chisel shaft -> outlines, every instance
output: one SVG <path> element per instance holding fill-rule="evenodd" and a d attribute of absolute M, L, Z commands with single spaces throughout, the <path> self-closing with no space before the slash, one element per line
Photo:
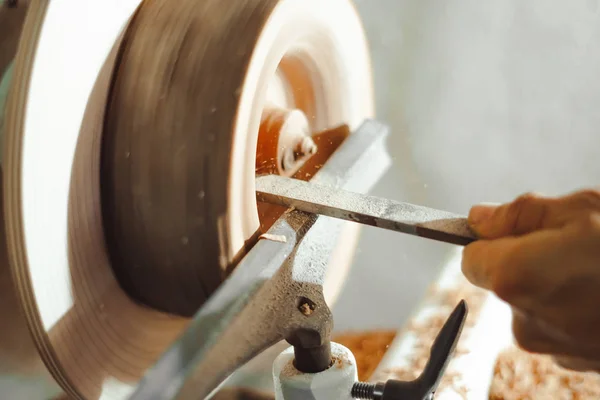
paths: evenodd
<path fill-rule="evenodd" d="M 258 177 L 256 183 L 257 201 L 264 202 L 294 208 L 301 211 L 345 220 L 431 239 L 457 245 L 467 245 L 477 239 L 470 229 L 464 216 L 430 208 L 342 190 L 336 188 L 304 181 L 272 175 Z"/>

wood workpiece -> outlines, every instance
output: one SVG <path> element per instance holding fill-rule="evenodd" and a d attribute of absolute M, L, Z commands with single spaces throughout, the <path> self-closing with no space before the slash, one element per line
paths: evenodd
<path fill-rule="evenodd" d="M 232 8 L 217 0 L 109 0 L 66 0 L 59 2 L 31 2 L 14 62 L 14 74 L 5 112 L 3 164 L 7 261 L 2 268 L 12 276 L 13 299 L 23 313 L 21 328 L 29 328 L 31 355 L 39 354 L 35 373 L 59 384 L 66 397 L 77 399 L 127 399 L 146 371 L 185 328 L 191 315 L 202 305 L 261 232 L 262 222 L 282 211 L 275 206 L 263 205 L 259 213 L 254 187 L 260 126 L 266 106 L 281 110 L 297 110 L 308 122 L 308 134 L 320 149 L 293 174 L 308 180 L 347 134 L 374 113 L 370 62 L 365 38 L 357 13 L 349 0 L 238 0 Z M 358 227 L 349 224 L 336 238 L 340 244 L 330 262 L 325 294 L 330 305 L 341 288 L 353 255 Z M 319 146 L 325 137 L 331 146 Z"/>
<path fill-rule="evenodd" d="M 267 20 L 281 4 L 276 1 L 247 1 L 234 8 L 222 6 L 220 2 L 183 2 L 180 7 L 166 6 L 166 0 L 154 0 L 144 3 L 133 20 L 125 36 L 107 112 L 104 132 L 102 166 L 103 212 L 108 247 L 113 268 L 122 286 L 139 301 L 154 308 L 184 316 L 191 316 L 226 276 L 226 272 L 252 242 L 259 227 L 252 187 L 245 187 L 254 171 L 246 160 L 256 160 L 257 136 L 263 113 L 251 112 L 265 103 L 270 77 L 275 75 L 285 50 L 284 46 L 300 33 L 287 27 L 276 35 L 268 33 Z M 304 87 L 313 87 L 314 99 L 304 99 L 304 112 L 310 112 L 311 128 L 317 130 L 348 122 L 355 125 L 359 121 L 354 113 L 344 115 L 340 94 L 352 85 L 312 72 L 303 81 L 297 78 L 293 85 L 302 93 Z M 308 56 L 323 74 L 338 60 L 321 59 L 322 54 L 300 51 L 288 56 L 299 59 L 289 67 L 292 71 L 307 68 Z M 265 57 L 254 46 L 261 32 L 265 32 Z M 315 112 L 325 100 L 330 106 L 326 113 Z M 329 93 L 318 94 L 325 84 L 334 85 Z M 208 16 L 220 24 L 207 23 Z M 188 29 L 173 30 L 174 24 Z M 251 108 L 243 108 L 241 103 L 252 104 Z M 206 38 L 201 45 L 198 38 Z"/>

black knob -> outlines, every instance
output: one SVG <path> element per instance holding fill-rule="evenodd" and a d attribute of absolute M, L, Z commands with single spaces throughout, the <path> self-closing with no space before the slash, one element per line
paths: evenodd
<path fill-rule="evenodd" d="M 421 375 L 413 381 L 407 381 L 389 380 L 384 383 L 377 383 L 373 384 L 360 382 L 355 383 L 351 392 L 351 396 L 356 399 L 373 400 L 431 400 L 438 386 L 455 349 L 467 316 L 468 310 L 465 300 L 461 300 L 449 317 L 435 339 L 430 352 L 430 357 Z"/>

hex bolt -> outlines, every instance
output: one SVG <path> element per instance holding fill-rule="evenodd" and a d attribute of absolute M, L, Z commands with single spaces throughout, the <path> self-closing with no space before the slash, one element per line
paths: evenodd
<path fill-rule="evenodd" d="M 317 146 L 312 138 L 308 136 L 306 136 L 297 144 L 294 150 L 294 160 L 296 161 L 304 157 L 315 154 L 317 150 Z"/>
<path fill-rule="evenodd" d="M 303 314 L 308 317 L 309 316 L 315 311 L 316 307 L 316 303 L 306 297 L 300 297 L 297 301 L 297 307 L 299 311 Z"/>
<path fill-rule="evenodd" d="M 288 171 L 294 169 L 298 163 L 307 158 L 315 154 L 318 148 L 312 138 L 307 136 L 302 138 L 294 147 L 289 147 L 284 150 L 281 162 L 281 167 L 283 171 Z"/>

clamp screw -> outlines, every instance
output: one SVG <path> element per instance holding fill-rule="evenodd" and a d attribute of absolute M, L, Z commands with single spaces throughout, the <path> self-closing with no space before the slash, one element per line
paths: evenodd
<path fill-rule="evenodd" d="M 431 389 L 423 385 L 421 381 L 406 382 L 395 380 L 389 380 L 384 383 L 382 382 L 374 384 L 362 382 L 358 382 L 353 385 L 351 392 L 351 396 L 356 399 L 369 400 L 433 400 L 433 397 L 435 388 Z"/>
<path fill-rule="evenodd" d="M 352 398 L 356 399 L 373 400 L 377 399 L 375 394 L 376 388 L 376 384 L 367 383 L 363 382 L 357 382 L 352 386 L 351 394 Z"/>

